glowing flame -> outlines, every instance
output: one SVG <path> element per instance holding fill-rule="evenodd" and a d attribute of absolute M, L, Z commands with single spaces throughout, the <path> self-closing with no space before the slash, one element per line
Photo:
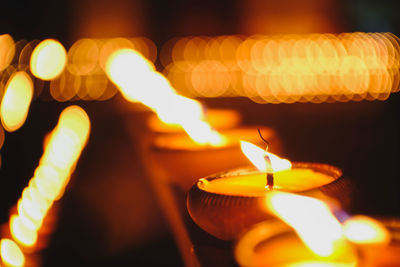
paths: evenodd
<path fill-rule="evenodd" d="M 244 141 L 240 141 L 242 151 L 246 156 L 259 171 L 266 172 L 270 167 L 275 172 L 283 170 L 291 169 L 291 164 L 289 160 L 281 158 L 273 154 L 262 149 L 251 143 Z M 266 156 L 268 156 L 271 162 L 271 166 L 267 166 L 269 165 L 265 159 Z"/>
<path fill-rule="evenodd" d="M 13 215 L 10 219 L 10 231 L 13 238 L 18 243 L 24 246 L 29 247 L 35 244 L 37 240 L 37 232 L 33 229 L 29 228 L 29 226 L 25 225 L 23 220 L 17 215 Z"/>
<path fill-rule="evenodd" d="M 145 105 L 154 111 L 163 122 L 177 124 L 181 125 L 182 127 L 194 141 L 201 144 L 217 145 L 223 145 L 225 141 L 224 137 L 211 128 L 204 120 L 203 110 L 201 106 L 197 101 L 178 95 L 172 87 L 167 79 L 161 74 L 155 71 L 154 65 L 146 59 L 138 52 L 132 49 L 120 49 L 113 53 L 108 59 L 106 65 L 106 72 L 109 77 L 119 88 L 123 96 L 129 101 L 134 102 L 138 101 Z"/>
<path fill-rule="evenodd" d="M 1 104 L 1 120 L 4 127 L 7 131 L 11 132 L 16 130 L 20 128 L 24 123 L 26 119 L 33 94 L 33 83 L 29 75 L 25 72 L 21 71 L 13 74 L 10 78 L 6 86 L 5 92 Z"/>
<path fill-rule="evenodd" d="M 1 71 L 8 67 L 12 60 L 14 56 L 15 52 L 15 46 L 13 38 L 8 34 L 2 34 L 4 35 L 0 35 L 0 71 Z"/>
<path fill-rule="evenodd" d="M 344 239 L 341 225 L 331 212 L 328 206 L 321 201 L 313 198 L 287 193 L 278 192 L 270 192 L 267 197 L 267 207 L 277 216 L 293 228 L 306 245 L 316 254 L 323 257 L 328 257 L 334 254 L 343 243 Z"/>
<path fill-rule="evenodd" d="M 344 234 L 348 240 L 354 243 L 361 244 L 382 244 L 386 243 L 390 241 L 390 235 L 388 231 L 382 224 L 375 220 L 371 218 L 365 216 L 357 215 L 359 216 L 354 216 L 344 222 L 343 226 Z"/>
<path fill-rule="evenodd" d="M 64 69 L 66 65 L 67 57 L 66 51 L 62 44 L 55 40 L 51 39 L 43 40 L 38 46 L 36 46 L 32 54 L 30 64 L 30 68 L 33 75 L 41 79 L 46 80 L 51 80 L 55 78 L 61 74 Z"/>
<path fill-rule="evenodd" d="M 30 181 L 28 186 L 24 189 L 21 197 L 18 202 L 17 207 L 18 214 L 11 216 L 9 224 L 11 234 L 14 240 L 25 247 L 33 247 L 37 241 L 37 232 L 40 228 L 44 218 L 55 200 L 59 199 L 62 195 L 77 161 L 87 141 L 90 130 L 90 121 L 88 116 L 84 110 L 77 106 L 71 106 L 63 110 L 60 115 L 58 123 L 54 130 L 45 139 L 44 153 L 41 158 L 39 166 L 36 169 L 33 177 Z"/>
<path fill-rule="evenodd" d="M 400 60 L 398 38 L 390 33 L 366 33 L 357 32 L 338 34 L 279 35 L 265 36 L 260 35 L 250 36 L 223 36 L 205 37 L 195 36 L 191 37 L 175 38 L 169 41 L 161 48 L 160 59 L 161 64 L 165 67 L 164 72 L 175 88 L 183 94 L 195 97 L 229 97 L 240 96 L 247 97 L 258 103 L 329 102 L 337 101 L 382 100 L 387 99 L 391 92 L 399 91 L 397 77 L 399 73 L 398 66 Z"/>
<path fill-rule="evenodd" d="M 1 257 L 3 261 L 7 266 L 11 266 L 16 267 L 24 266 L 25 262 L 25 258 L 21 250 L 15 242 L 9 239 L 2 239 L 0 242 L 0 247 Z"/>

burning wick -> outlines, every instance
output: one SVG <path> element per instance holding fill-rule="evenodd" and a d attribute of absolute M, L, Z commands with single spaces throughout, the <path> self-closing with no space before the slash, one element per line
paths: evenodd
<path fill-rule="evenodd" d="M 266 189 L 271 190 L 273 189 L 274 183 L 274 177 L 273 173 L 272 164 L 270 158 L 268 154 L 267 153 L 264 157 L 264 160 L 265 158 L 267 168 L 266 169 L 266 181 L 267 179 Z M 269 146 L 269 142 L 265 139 L 263 137 L 260 131 L 260 129 L 258 129 L 258 133 L 259 133 L 261 139 L 266 143 L 266 147 L 265 151 L 268 151 Z"/>

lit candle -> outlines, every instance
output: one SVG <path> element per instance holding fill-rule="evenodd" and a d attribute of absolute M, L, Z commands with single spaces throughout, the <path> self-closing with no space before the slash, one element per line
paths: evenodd
<path fill-rule="evenodd" d="M 357 215 L 350 217 L 342 223 L 339 222 L 328 205 L 316 199 L 277 191 L 267 196 L 264 203 L 273 214 L 282 221 L 265 221 L 255 225 L 243 233 L 238 240 L 235 247 L 235 257 L 240 266 L 289 266 L 293 267 L 308 266 L 342 266 L 398 266 L 400 259 L 393 252 L 399 252 L 399 240 L 394 240 L 390 243 L 390 232 L 382 222 L 369 217 Z M 398 222 L 395 231 L 399 231 Z"/>
<path fill-rule="evenodd" d="M 279 152 L 281 148 L 280 141 L 276 135 L 275 131 L 267 127 L 247 126 L 241 126 L 230 129 L 220 130 L 220 134 L 224 137 L 224 142 L 215 146 L 200 144 L 194 141 L 187 134 L 163 134 L 156 136 L 152 143 L 151 157 L 155 165 L 160 167 L 167 177 L 168 180 L 176 184 L 186 193 L 197 180 L 197 177 L 203 177 L 209 174 L 245 165 L 248 161 L 241 151 L 240 146 L 240 138 L 251 142 L 262 143 L 257 133 L 257 128 L 261 129 L 263 133 L 270 141 L 274 151 Z"/>
<path fill-rule="evenodd" d="M 287 160 L 282 159 L 251 144 L 246 144 L 244 151 L 252 153 L 256 156 L 252 161 L 257 168 L 251 167 L 232 170 L 201 178 L 190 190 L 187 197 L 187 206 L 189 213 L 196 224 L 209 233 L 221 239 L 228 240 L 233 240 L 245 229 L 256 223 L 273 218 L 269 211 L 264 208 L 263 202 L 270 191 L 284 191 L 293 192 L 325 199 L 331 197 L 337 198 L 343 206 L 347 207 L 350 202 L 349 197 L 351 189 L 348 180 L 343 178 L 341 170 L 330 165 L 315 163 L 291 163 Z M 267 170 L 270 166 L 273 170 L 274 187 L 267 186 Z M 267 154 L 271 162 L 271 167 L 265 159 Z"/>

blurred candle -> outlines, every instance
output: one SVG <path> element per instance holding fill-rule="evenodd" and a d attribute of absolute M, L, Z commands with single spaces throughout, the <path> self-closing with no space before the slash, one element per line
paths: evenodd
<path fill-rule="evenodd" d="M 212 128 L 219 130 L 227 129 L 231 129 L 239 125 L 241 121 L 241 115 L 236 111 L 232 109 L 206 109 L 204 113 L 204 120 L 209 123 Z M 169 124 L 162 121 L 155 115 L 157 114 L 153 114 L 149 116 L 149 117 L 147 122 L 148 126 L 153 132 L 158 133 L 178 133 L 184 131 L 181 125 L 177 124 Z"/>
<path fill-rule="evenodd" d="M 400 230 L 398 222 L 395 227 L 389 223 L 363 215 L 350 216 L 342 224 L 337 220 L 332 211 L 332 207 L 316 199 L 277 191 L 268 195 L 265 202 L 269 210 L 282 221 L 265 221 L 253 226 L 241 235 L 235 247 L 235 257 L 240 266 L 298 266 L 342 266 L 398 266 L 400 261 L 397 254 L 400 250 L 399 241 L 392 233 Z M 387 228 L 386 224 L 390 225 L 396 229 Z"/>
<path fill-rule="evenodd" d="M 355 266 L 357 263 L 357 256 L 356 251 L 352 245 L 345 239 L 340 222 L 336 219 L 328 205 L 319 200 L 309 197 L 276 191 L 269 193 L 265 200 L 265 204 L 268 209 L 283 222 L 277 221 L 264 222 L 254 227 L 241 237 L 236 247 L 235 251 L 236 259 L 241 266 L 311 266 L 313 264 L 320 264 L 317 266 Z"/>

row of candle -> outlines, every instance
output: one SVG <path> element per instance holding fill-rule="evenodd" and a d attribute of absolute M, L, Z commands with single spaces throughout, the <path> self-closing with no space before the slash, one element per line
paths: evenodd
<path fill-rule="evenodd" d="M 224 240 L 236 240 L 236 259 L 241 266 L 314 266 L 375 266 L 385 261 L 396 265 L 398 258 L 388 255 L 388 251 L 397 250 L 397 245 L 388 245 L 392 235 L 379 221 L 365 216 L 349 216 L 344 210 L 347 204 L 343 197 L 351 193 L 350 188 L 342 187 L 349 181 L 342 176 L 341 170 L 330 165 L 314 163 L 290 163 L 248 143 L 242 141 L 243 151 L 254 155 L 256 159 L 251 159 L 259 169 L 253 167 L 224 171 L 196 181 L 202 175 L 212 173 L 218 164 L 225 165 L 224 156 L 238 152 L 225 146 L 217 148 L 192 143 L 177 133 L 176 127 L 161 126 L 155 123 L 155 119 L 151 117 L 149 121 L 150 128 L 159 132 L 153 143 L 154 154 L 159 159 L 158 163 L 168 174 L 169 182 L 180 185 L 183 190 L 188 190 L 188 184 L 195 183 L 188 193 L 187 206 L 189 213 L 196 224 L 211 235 Z M 311 230 L 305 238 L 316 239 L 311 244 L 316 251 L 308 249 L 296 234 L 302 227 Z M 270 158 L 275 183 L 271 189 L 267 183 L 268 169 L 265 157 Z M 317 253 L 324 242 L 333 246 L 331 251 L 321 255 Z M 223 114 L 220 119 L 230 121 L 229 111 L 217 112 L 211 110 L 210 114 Z M 377 251 L 385 252 L 385 259 L 377 259 Z M 230 163 L 237 166 L 246 164 L 237 160 L 233 163 L 230 156 Z M 167 150 L 170 160 L 165 165 L 162 159 L 167 158 Z M 329 241 L 335 230 L 337 239 Z M 230 151 L 224 155 L 220 153 L 221 150 Z M 206 158 L 219 161 L 214 164 Z M 284 219 L 286 223 L 282 223 L 275 218 Z M 252 128 L 255 137 L 257 135 L 256 128 Z M 234 136 L 228 138 L 233 142 Z M 228 132 L 221 129 L 222 134 Z M 215 155 L 223 156 L 218 159 Z M 202 155 L 196 158 L 195 154 Z M 183 167 L 186 171 L 180 172 Z M 282 192 L 295 192 L 290 194 Z M 234 121 L 237 115 L 233 115 Z M 184 156 L 178 155 L 184 152 Z"/>
<path fill-rule="evenodd" d="M 3 237 L 9 231 L 11 239 L 3 238 L 0 243 L 0 254 L 4 264 L 8 266 L 25 266 L 25 258 L 23 252 L 27 255 L 30 255 L 44 246 L 44 236 L 49 229 L 43 229 L 50 226 L 45 224 L 45 220 L 49 221 L 48 214 L 53 206 L 54 202 L 61 198 L 69 181 L 71 175 L 89 136 L 90 128 L 90 121 L 85 111 L 81 108 L 77 106 L 70 106 L 61 112 L 57 126 L 46 137 L 44 141 L 44 151 L 38 166 L 18 202 L 14 211 L 12 210 L 8 224 L 9 230 L 3 233 Z M 28 266 L 34 266 L 35 263 L 29 262 Z"/>
<path fill-rule="evenodd" d="M 292 166 L 289 162 L 250 144 L 242 142 L 256 158 L 258 170 L 238 170 L 225 172 L 197 181 L 188 194 L 188 211 L 194 221 L 207 232 L 221 239 L 230 240 L 236 239 L 242 231 L 258 222 L 265 220 L 272 220 L 272 213 L 260 203 L 270 196 L 272 191 L 290 191 L 326 200 L 330 196 L 342 201 L 342 195 L 350 194 L 345 187 L 345 192 L 337 192 L 337 186 L 341 187 L 344 179 L 340 170 L 330 165 L 311 163 L 296 163 Z M 180 97 L 162 75 L 158 74 L 152 65 L 134 50 L 123 49 L 112 54 L 107 64 L 107 73 L 112 81 L 117 85 L 126 99 L 132 102 L 139 102 L 154 110 L 159 118 L 179 125 L 190 135 L 192 139 L 169 134 L 156 137 L 153 144 L 155 157 L 160 157 L 155 161 L 167 174 L 167 179 L 179 185 L 185 190 L 189 181 L 193 182 L 194 177 L 201 177 L 201 173 L 205 175 L 212 170 L 222 170 L 221 165 L 226 162 L 234 165 L 239 162 L 224 157 L 237 153 L 239 146 L 239 141 L 245 131 L 240 131 L 234 135 L 228 135 L 221 132 L 207 130 L 209 135 L 202 132 L 200 142 L 196 137 L 199 129 L 196 125 L 205 125 L 207 119 L 193 102 L 188 99 Z M 213 129 L 209 124 L 205 129 Z M 217 135 L 220 139 L 212 139 Z M 159 102 L 157 96 L 162 96 Z M 222 115 L 221 120 L 226 119 Z M 286 212 L 292 212 L 289 208 Z M 324 240 L 325 236 L 319 237 Z"/>

